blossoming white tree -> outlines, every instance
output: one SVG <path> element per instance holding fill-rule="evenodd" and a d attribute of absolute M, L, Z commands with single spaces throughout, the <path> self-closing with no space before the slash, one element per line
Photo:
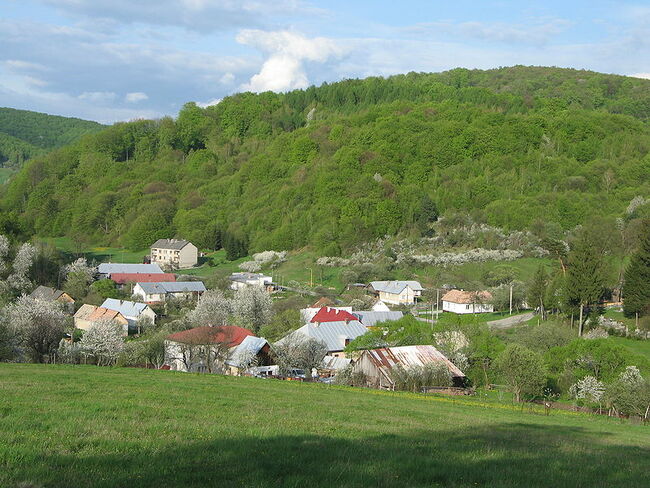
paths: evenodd
<path fill-rule="evenodd" d="M 110 365 L 114 364 L 124 347 L 123 332 L 123 326 L 113 321 L 101 320 L 92 325 L 84 334 L 80 342 L 80 345 L 83 351 L 95 357 L 98 365 Z"/>
<path fill-rule="evenodd" d="M 595 403 L 600 403 L 605 390 L 605 385 L 593 376 L 586 376 L 570 387 L 569 392 L 570 396 L 576 399 L 583 399 Z"/>
<path fill-rule="evenodd" d="M 60 340 L 63 336 L 68 318 L 63 311 L 60 303 L 53 301 L 36 300 L 27 296 L 22 296 L 4 309 L 4 318 L 8 323 L 11 332 L 16 344 L 20 348 L 19 353 L 29 357 L 32 361 L 39 362 L 48 361 L 52 353 L 56 350 Z"/>
<path fill-rule="evenodd" d="M 232 303 L 230 299 L 226 298 L 221 290 L 217 289 L 213 289 L 205 292 L 199 299 L 195 309 L 189 312 L 186 317 L 192 326 L 222 326 L 226 324 L 232 310 Z"/>
<path fill-rule="evenodd" d="M 272 301 L 270 296 L 262 287 L 249 286 L 236 291 L 233 301 L 233 312 L 238 321 L 243 325 L 250 328 L 256 334 L 261 327 L 269 322 L 273 315 L 272 308 Z"/>

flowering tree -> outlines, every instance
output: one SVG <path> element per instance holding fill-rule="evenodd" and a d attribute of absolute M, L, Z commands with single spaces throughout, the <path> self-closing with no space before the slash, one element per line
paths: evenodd
<path fill-rule="evenodd" d="M 257 333 L 261 327 L 269 322 L 272 316 L 272 301 L 270 295 L 260 287 L 250 286 L 239 290 L 235 294 L 233 301 L 233 312 L 238 321 L 244 325 L 250 327 L 253 332 Z"/>
<path fill-rule="evenodd" d="M 286 376 L 290 375 L 292 370 L 297 369 L 301 369 L 308 373 L 314 368 L 318 368 L 321 364 L 327 352 L 327 348 L 325 344 L 312 338 L 304 337 L 294 334 L 279 342 L 274 344 L 272 350 L 279 368 L 280 374 Z"/>
<path fill-rule="evenodd" d="M 588 375 L 571 386 L 569 390 L 569 395 L 576 399 L 583 399 L 595 403 L 600 403 L 604 393 L 605 387 L 603 383 L 599 381 L 593 376 Z"/>
<path fill-rule="evenodd" d="M 611 412 L 640 416 L 647 420 L 650 412 L 650 382 L 644 379 L 636 366 L 628 366 L 619 376 L 615 381 L 606 388 L 605 395 L 605 401 Z"/>
<path fill-rule="evenodd" d="M 9 241 L 4 235 L 0 235 L 0 274 L 6 269 L 5 260 L 8 254 L 10 247 Z"/>
<path fill-rule="evenodd" d="M 30 270 L 38 254 L 38 251 L 36 247 L 29 243 L 24 243 L 19 249 L 14 259 L 12 267 L 12 272 L 7 279 L 6 286 L 9 288 L 14 290 L 19 293 L 26 293 L 31 291 L 32 283 L 29 277 Z"/>
<path fill-rule="evenodd" d="M 123 338 L 124 330 L 122 325 L 113 321 L 101 320 L 92 325 L 84 334 L 80 342 L 81 349 L 96 358 L 98 366 L 114 364 L 124 347 L 124 342 Z"/>
<path fill-rule="evenodd" d="M 224 296 L 223 292 L 218 289 L 213 289 L 205 292 L 199 299 L 195 309 L 189 312 L 186 317 L 189 322 L 194 326 L 221 326 L 225 325 L 232 311 L 232 301 Z"/>
<path fill-rule="evenodd" d="M 19 353 L 23 353 L 36 362 L 48 361 L 51 354 L 57 349 L 58 345 L 64 334 L 66 323 L 68 319 L 58 302 L 37 300 L 26 296 L 22 296 L 13 303 L 7 306 L 4 312 L 4 318 L 8 323 L 16 344 L 20 349 Z"/>

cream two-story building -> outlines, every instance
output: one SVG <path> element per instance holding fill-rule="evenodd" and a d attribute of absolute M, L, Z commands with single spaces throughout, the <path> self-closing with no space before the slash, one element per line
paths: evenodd
<path fill-rule="evenodd" d="M 192 267 L 198 265 L 198 249 L 190 241 L 179 239 L 160 239 L 152 245 L 150 254 L 151 262 L 170 269 L 182 269 Z"/>

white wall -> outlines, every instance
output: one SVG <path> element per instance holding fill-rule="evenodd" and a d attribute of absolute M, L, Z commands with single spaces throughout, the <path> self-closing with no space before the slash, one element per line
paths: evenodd
<path fill-rule="evenodd" d="M 460 314 L 485 313 L 489 313 L 493 312 L 493 306 L 490 304 L 460 304 L 452 302 L 443 301 L 442 309 L 445 311 Z"/>

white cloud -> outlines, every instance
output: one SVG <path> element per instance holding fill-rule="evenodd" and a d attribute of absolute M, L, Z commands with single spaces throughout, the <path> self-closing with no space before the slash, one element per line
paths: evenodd
<path fill-rule="evenodd" d="M 646 73 L 638 73 L 629 75 L 629 76 L 639 78 L 646 79 L 650 79 L 650 72 Z"/>
<path fill-rule="evenodd" d="M 130 103 L 135 103 L 146 100 L 149 98 L 147 94 L 143 92 L 130 92 L 132 93 L 127 93 L 125 97 L 125 100 Z"/>
<path fill-rule="evenodd" d="M 94 92 L 84 92 L 77 97 L 81 100 L 84 100 L 95 103 L 104 103 L 112 101 L 116 98 L 116 94 L 113 92 L 105 92 L 98 91 Z"/>
<path fill-rule="evenodd" d="M 271 91 L 284 91 L 309 87 L 309 81 L 303 64 L 307 61 L 323 63 L 333 57 L 340 57 L 345 51 L 338 43 L 331 39 L 320 37 L 310 39 L 300 34 L 288 31 L 280 31 L 270 32 L 248 29 L 240 32 L 236 38 L 237 42 L 254 47 L 269 55 L 267 59 L 262 66 L 260 72 L 251 77 L 250 81 L 240 87 L 244 90 L 256 92 Z"/>
<path fill-rule="evenodd" d="M 235 77 L 233 73 L 229 72 L 226 72 L 219 80 L 221 84 L 228 85 L 232 83 L 234 81 Z"/>
<path fill-rule="evenodd" d="M 218 99 L 212 99 L 206 102 L 196 102 L 196 105 L 202 108 L 206 108 L 207 107 L 216 105 L 222 101 L 222 99 L 220 98 Z"/>

